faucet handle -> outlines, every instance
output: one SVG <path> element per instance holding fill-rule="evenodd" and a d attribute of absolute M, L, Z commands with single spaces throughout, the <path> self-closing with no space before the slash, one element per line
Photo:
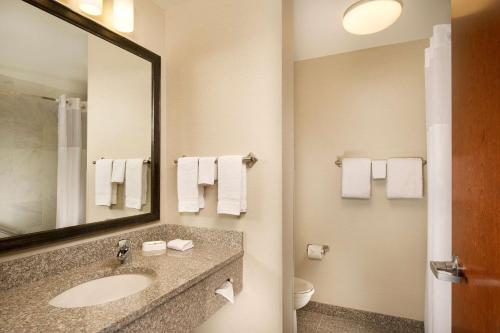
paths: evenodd
<path fill-rule="evenodd" d="M 131 241 L 128 239 L 120 239 L 117 244 L 119 248 L 119 249 L 123 249 L 126 250 L 130 249 L 131 245 Z"/>

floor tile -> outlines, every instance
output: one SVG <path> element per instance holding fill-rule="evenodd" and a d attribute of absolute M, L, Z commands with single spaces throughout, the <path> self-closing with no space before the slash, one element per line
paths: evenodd
<path fill-rule="evenodd" d="M 319 325 L 322 316 L 320 313 L 309 311 L 300 311 L 300 309 L 297 313 L 297 327 L 298 333 L 315 333 Z"/>
<path fill-rule="evenodd" d="M 376 325 L 378 324 L 362 321 L 357 321 L 335 316 L 331 316 L 311 311 L 297 311 L 298 333 L 405 333 L 403 332 L 396 332 L 393 330 Z"/>

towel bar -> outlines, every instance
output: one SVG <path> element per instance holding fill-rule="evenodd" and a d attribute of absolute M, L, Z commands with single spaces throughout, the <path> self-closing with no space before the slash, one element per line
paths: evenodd
<path fill-rule="evenodd" d="M 251 168 L 258 160 L 258 159 L 251 151 L 249 154 L 244 157 L 243 158 L 243 163 L 246 163 L 247 165 L 247 167 Z M 176 165 L 178 161 L 177 159 L 173 161 Z M 217 164 L 217 160 L 216 158 L 216 162 Z"/>
<path fill-rule="evenodd" d="M 341 166 L 342 168 L 342 158 L 336 158 L 338 159 L 334 162 L 336 166 L 340 168 Z M 422 166 L 425 166 L 427 164 L 427 160 L 426 159 L 419 157 L 420 158 L 421 158 L 422 162 Z M 410 158 L 412 157 L 407 157 Z"/>
<path fill-rule="evenodd" d="M 151 164 L 151 160 L 149 159 L 145 160 L 143 160 L 143 163 L 146 164 Z M 93 161 L 92 164 L 96 164 L 96 161 Z M 104 157 L 101 157 L 101 159 L 104 159 Z"/>

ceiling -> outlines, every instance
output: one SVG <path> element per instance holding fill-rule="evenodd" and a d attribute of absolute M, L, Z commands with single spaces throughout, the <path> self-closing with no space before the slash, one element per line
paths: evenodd
<path fill-rule="evenodd" d="M 359 0 L 294 0 L 294 52 L 295 60 L 302 60 L 379 46 L 392 44 L 421 39 L 428 38 L 432 35 L 432 26 L 436 24 L 449 23 L 450 19 L 450 0 L 403 0 L 403 12 L 398 21 L 386 30 L 371 35 L 359 36 L 350 34 L 343 29 L 342 19 L 345 9 Z"/>

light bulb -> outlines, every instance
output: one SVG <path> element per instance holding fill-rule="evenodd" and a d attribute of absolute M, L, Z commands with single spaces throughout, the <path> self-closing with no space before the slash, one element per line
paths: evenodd
<path fill-rule="evenodd" d="M 134 31 L 134 0 L 113 0 L 113 25 L 116 30 L 127 33 Z"/>

